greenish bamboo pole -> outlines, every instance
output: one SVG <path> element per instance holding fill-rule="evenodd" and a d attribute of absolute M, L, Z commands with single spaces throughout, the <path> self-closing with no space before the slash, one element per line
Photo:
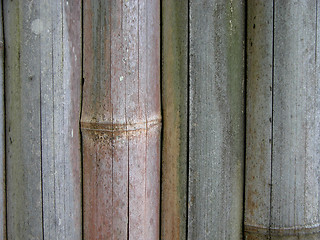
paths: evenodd
<path fill-rule="evenodd" d="M 190 34 L 189 38 L 190 48 L 189 59 L 190 89 L 189 156 L 188 227 L 188 239 L 242 239 L 243 194 L 244 136 L 244 54 L 245 28 L 245 1 L 239 0 L 212 0 L 206 1 L 190 0 L 189 21 Z"/>
<path fill-rule="evenodd" d="M 188 135 L 187 133 L 188 119 L 188 1 L 176 1 L 166 0 L 162 2 L 162 64 L 162 92 L 163 114 L 162 173 L 162 209 L 161 214 L 162 218 L 161 223 L 161 239 L 170 239 L 185 240 L 187 229 L 187 148 Z"/>

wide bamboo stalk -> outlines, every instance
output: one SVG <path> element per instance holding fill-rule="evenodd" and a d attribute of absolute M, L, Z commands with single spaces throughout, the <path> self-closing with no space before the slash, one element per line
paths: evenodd
<path fill-rule="evenodd" d="M 189 24 L 190 32 L 189 41 L 190 45 L 189 66 L 190 83 L 189 162 L 188 239 L 241 239 L 242 231 L 243 177 L 244 149 L 244 62 L 245 8 L 244 1 L 238 0 L 212 0 L 206 1 L 190 0 Z"/>
<path fill-rule="evenodd" d="M 314 0 L 305 1 L 276 1 L 268 3 L 264 1 L 248 1 L 248 108 L 247 149 L 245 229 L 246 239 L 280 239 L 287 240 L 301 239 L 305 240 L 320 239 L 319 228 L 320 223 L 319 206 L 319 183 L 320 124 L 319 65 L 317 57 L 319 53 L 318 41 L 319 37 L 318 24 L 318 1 Z"/>
<path fill-rule="evenodd" d="M 159 239 L 160 172 L 160 129 L 161 125 L 160 102 L 160 0 L 106 1 L 96 1 L 84 0 L 84 72 L 83 105 L 81 120 L 83 154 L 84 230 L 84 239 Z"/>
<path fill-rule="evenodd" d="M 166 0 L 162 2 L 162 61 L 163 65 L 162 72 L 162 92 L 163 114 L 162 173 L 161 233 L 161 239 L 168 239 L 185 240 L 187 231 L 187 150 L 188 134 L 187 130 L 188 124 L 188 1 L 176 1 Z"/>
<path fill-rule="evenodd" d="M 4 97 L 4 50 L 3 27 L 3 22 L 2 5 L 2 1 L 0 1 L 0 239 L 6 240 L 6 196 L 5 173 L 5 118 Z"/>
<path fill-rule="evenodd" d="M 7 221 L 8 239 L 81 239 L 81 170 L 79 126 L 81 82 L 81 0 L 68 1 L 42 0 L 28 1 L 4 1 L 4 14 L 6 62 L 5 66 L 6 118 L 7 194 Z"/>

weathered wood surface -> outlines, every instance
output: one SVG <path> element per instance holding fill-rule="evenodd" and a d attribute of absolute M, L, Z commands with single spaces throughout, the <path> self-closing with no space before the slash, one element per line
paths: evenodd
<path fill-rule="evenodd" d="M 162 2 L 162 39 L 163 43 L 162 48 L 162 92 L 163 114 L 162 171 L 162 187 L 161 220 L 161 239 L 170 239 L 185 240 L 187 228 L 187 147 L 188 135 L 187 131 L 188 123 L 188 1 L 176 1 L 166 0 Z"/>
<path fill-rule="evenodd" d="M 81 120 L 83 154 L 84 228 L 84 239 L 159 239 L 160 171 L 160 129 L 161 125 L 160 104 L 160 0 L 101 1 L 84 0 L 84 72 L 83 105 Z"/>
<path fill-rule="evenodd" d="M 244 1 L 238 0 L 220 0 L 200 1 L 190 0 L 190 34 L 189 38 L 190 46 L 190 107 L 189 160 L 188 239 L 240 239 L 242 234 L 243 176 L 244 148 L 244 62 L 245 10 Z"/>
<path fill-rule="evenodd" d="M 260 92 L 262 96 L 267 97 L 264 104 L 257 102 L 261 109 L 256 111 L 252 108 L 248 108 L 249 121 L 251 118 L 252 129 L 260 129 L 259 132 L 250 131 L 250 127 L 248 123 L 248 155 L 253 157 L 247 159 L 247 184 L 257 186 L 247 191 L 246 200 L 246 224 L 259 223 L 254 226 L 246 226 L 246 239 L 319 239 L 319 150 L 320 131 L 319 118 L 320 114 L 319 75 L 318 71 L 319 67 L 317 58 L 319 51 L 317 43 L 318 39 L 318 1 L 312 0 L 306 1 L 275 1 L 273 6 L 261 1 L 258 3 L 258 7 L 253 6 L 249 7 L 249 14 L 259 15 L 254 11 L 260 12 L 259 8 L 264 9 L 264 15 L 260 15 L 260 20 L 249 18 L 248 28 L 255 26 L 252 31 L 248 31 L 249 45 L 251 40 L 253 45 L 255 61 L 259 65 L 265 67 L 257 68 L 248 62 L 248 91 L 251 95 Z M 270 104 L 272 104 L 272 126 L 265 121 L 270 117 Z M 262 141 L 268 139 L 271 133 L 271 148 Z M 249 193 L 250 191 L 256 189 L 259 185 L 268 192 L 261 190 Z M 270 81 L 273 81 L 272 92 L 272 100 L 270 100 Z M 270 55 L 273 59 L 272 72 L 270 76 Z M 263 215 L 269 212 L 268 217 L 261 219 L 259 215 Z M 260 131 L 268 125 L 270 131 Z M 260 172 L 270 172 L 270 175 L 261 175 Z M 248 57 L 253 47 L 248 46 Z M 273 26 L 269 26 L 271 19 L 274 19 Z M 259 86 L 253 84 L 259 78 Z M 269 47 L 273 43 L 273 51 Z M 269 205 L 265 198 L 270 199 Z M 270 197 L 266 196 L 270 191 Z M 257 152 L 250 154 L 249 151 Z M 269 189 L 266 184 L 270 184 Z"/>
<path fill-rule="evenodd" d="M 9 239 L 81 239 L 81 173 L 79 125 L 81 78 L 81 0 L 67 1 L 42 0 L 32 1 L 19 1 L 4 1 L 5 46 L 6 54 L 6 105 L 7 113 L 6 117 L 7 167 L 7 226 Z"/>
<path fill-rule="evenodd" d="M 5 175 L 5 121 L 4 97 L 4 50 L 3 27 L 2 5 L 2 1 L 0 1 L 0 239 L 6 240 L 6 198 Z"/>

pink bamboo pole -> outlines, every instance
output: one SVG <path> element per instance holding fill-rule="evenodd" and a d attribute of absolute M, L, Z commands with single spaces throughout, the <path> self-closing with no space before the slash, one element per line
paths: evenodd
<path fill-rule="evenodd" d="M 81 121 L 83 152 L 84 216 L 84 239 L 159 239 L 160 160 L 160 129 L 161 125 L 160 104 L 160 52 L 159 48 L 160 36 L 160 0 L 155 0 L 96 1 L 84 0 L 84 71 L 83 104 Z"/>

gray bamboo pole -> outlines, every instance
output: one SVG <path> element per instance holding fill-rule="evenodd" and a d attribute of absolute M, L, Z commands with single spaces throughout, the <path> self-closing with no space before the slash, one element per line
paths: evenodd
<path fill-rule="evenodd" d="M 5 127 L 5 123 L 4 94 L 4 49 L 3 28 L 2 5 L 2 1 L 0 1 L 0 239 L 6 240 L 6 196 L 5 173 Z"/>
<path fill-rule="evenodd" d="M 240 239 L 242 234 L 243 174 L 244 152 L 244 44 L 245 15 L 244 1 L 238 0 L 212 0 L 206 1 L 190 0 L 190 37 L 190 53 L 189 57 L 190 63 L 190 96 L 189 149 L 189 162 L 188 239 Z"/>
<path fill-rule="evenodd" d="M 319 64 L 317 58 L 319 51 L 317 42 L 319 38 L 318 23 L 318 1 L 314 0 L 300 1 L 257 1 L 249 0 L 248 5 L 248 75 L 247 138 L 246 178 L 245 227 L 245 237 L 250 240 L 261 239 L 305 240 L 320 239 L 319 229 L 320 221 L 319 216 L 319 181 L 320 125 Z"/>
<path fill-rule="evenodd" d="M 160 0 L 105 1 L 101 0 L 96 1 L 84 0 L 84 73 L 83 104 L 81 122 L 83 144 L 84 239 L 142 239 L 151 240 L 159 238 L 160 185 L 160 136 L 161 124 L 160 101 Z"/>
<path fill-rule="evenodd" d="M 8 239 L 81 239 L 81 184 L 79 124 L 80 93 L 81 87 L 81 0 L 69 1 L 41 0 L 29 1 L 14 1 L 4 1 L 4 20 L 6 61 L 5 68 L 6 75 L 5 84 L 6 101 L 7 185 L 7 223 Z"/>
<path fill-rule="evenodd" d="M 162 78 L 163 127 L 162 174 L 161 235 L 161 239 L 168 239 L 185 240 L 187 228 L 187 146 L 188 132 L 187 134 L 188 118 L 188 1 L 178 1 L 164 0 L 162 3 L 162 64 L 162 69 L 163 73 Z"/>

